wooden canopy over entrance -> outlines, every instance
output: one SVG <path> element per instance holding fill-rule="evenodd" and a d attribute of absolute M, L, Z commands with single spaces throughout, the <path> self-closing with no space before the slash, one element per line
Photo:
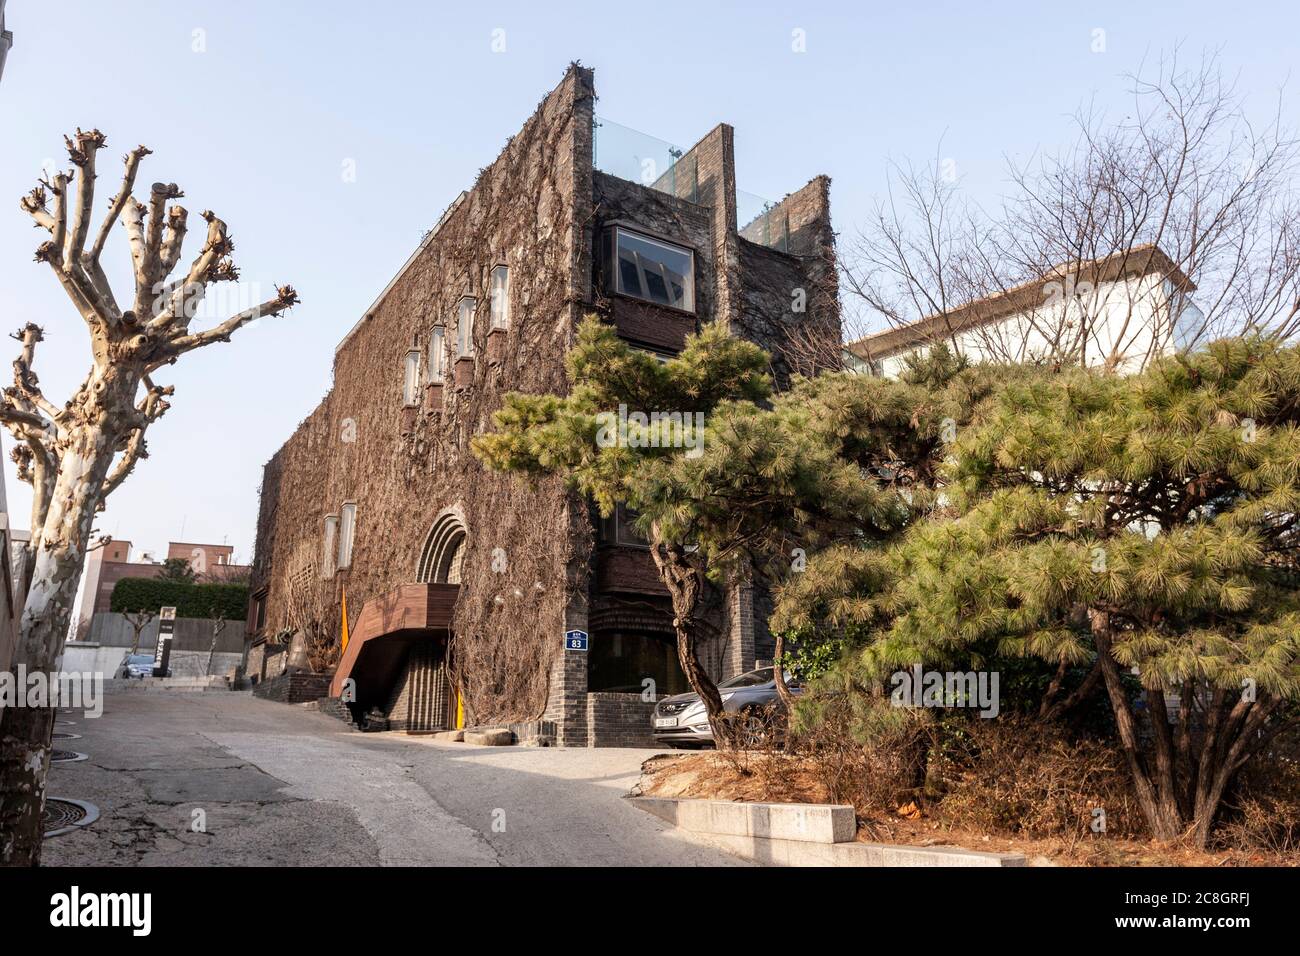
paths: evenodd
<path fill-rule="evenodd" d="M 405 584 L 385 594 L 367 601 L 349 635 L 349 642 L 330 684 L 330 696 L 339 697 L 348 678 L 355 680 L 357 702 L 367 706 L 383 697 L 396 679 L 409 648 L 416 641 L 427 640 L 432 632 L 450 633 L 452 613 L 459 589 L 457 584 Z"/>

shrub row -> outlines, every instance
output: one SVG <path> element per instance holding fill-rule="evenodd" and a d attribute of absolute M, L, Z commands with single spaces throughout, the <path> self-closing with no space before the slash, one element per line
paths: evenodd
<path fill-rule="evenodd" d="M 219 616 L 229 620 L 242 620 L 246 616 L 248 604 L 248 589 L 246 585 L 217 583 L 201 584 L 144 578 L 124 578 L 116 583 L 111 598 L 111 611 L 118 612 L 158 611 L 162 606 L 176 606 L 178 617 L 195 618 L 207 618 Z"/>

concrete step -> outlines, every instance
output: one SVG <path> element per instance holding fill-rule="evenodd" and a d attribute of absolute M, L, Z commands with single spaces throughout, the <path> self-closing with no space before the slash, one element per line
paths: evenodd
<path fill-rule="evenodd" d="M 140 679 L 113 679 L 105 681 L 105 690 L 133 692 L 163 691 L 186 692 L 229 691 L 229 686 L 225 678 L 220 676 L 207 676 L 205 677 L 180 677 L 160 678 L 148 677 Z"/>
<path fill-rule="evenodd" d="M 753 803 L 712 800 L 640 797 L 633 800 L 638 806 L 681 829 L 740 837 L 756 837 L 828 844 L 849 842 L 854 839 L 856 824 L 854 809 L 848 805 Z"/>
<path fill-rule="evenodd" d="M 630 799 L 636 806 L 661 818 L 694 839 L 764 865 L 789 866 L 880 867 L 1015 867 L 1027 865 L 1023 855 L 988 853 L 957 847 L 926 847 L 856 842 L 856 822 L 853 807 L 842 805 L 753 803 L 677 798 L 638 797 Z"/>

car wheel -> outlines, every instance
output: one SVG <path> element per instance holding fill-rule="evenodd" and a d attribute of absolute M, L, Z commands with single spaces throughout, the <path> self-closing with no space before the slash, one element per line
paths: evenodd
<path fill-rule="evenodd" d="M 768 722 L 758 708 L 750 707 L 741 712 L 741 720 L 739 730 L 739 743 L 743 748 L 748 749 L 760 747 L 767 741 L 769 734 Z"/>

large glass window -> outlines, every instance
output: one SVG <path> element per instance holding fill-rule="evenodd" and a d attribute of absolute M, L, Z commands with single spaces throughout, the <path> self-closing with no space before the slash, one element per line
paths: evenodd
<path fill-rule="evenodd" d="M 492 269 L 490 287 L 490 307 L 491 329 L 508 329 L 510 320 L 509 289 L 509 271 L 507 266 L 499 265 Z"/>
<path fill-rule="evenodd" d="M 655 695 L 667 695 L 687 692 L 691 689 L 680 667 L 674 641 L 670 634 L 617 630 L 613 631 L 601 630 L 592 633 L 588 658 L 588 690 L 595 692 L 599 691 L 641 694 L 647 687 L 646 680 L 652 681 Z"/>
<path fill-rule="evenodd" d="M 441 326 L 437 326 L 431 330 L 428 361 L 429 377 L 430 383 L 437 384 L 443 383 L 445 376 L 445 329 Z"/>
<path fill-rule="evenodd" d="M 457 354 L 458 358 L 474 355 L 473 334 L 473 328 L 476 312 L 476 300 L 472 297 L 463 297 L 458 305 L 456 334 Z"/>
<path fill-rule="evenodd" d="M 608 277 L 615 291 L 638 298 L 688 311 L 694 311 L 694 264 L 692 251 L 616 227 L 612 231 L 613 260 Z"/>

